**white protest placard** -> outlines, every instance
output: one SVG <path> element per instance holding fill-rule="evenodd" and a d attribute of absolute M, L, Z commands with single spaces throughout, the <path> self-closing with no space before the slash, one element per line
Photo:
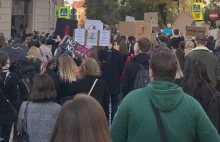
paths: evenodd
<path fill-rule="evenodd" d="M 214 37 L 214 39 L 217 39 L 218 37 L 218 33 L 219 29 L 214 29 L 209 31 L 209 35 Z"/>
<path fill-rule="evenodd" d="M 99 45 L 100 46 L 109 46 L 110 42 L 110 31 L 105 30 L 101 30 L 100 32 Z"/>
<path fill-rule="evenodd" d="M 86 20 L 85 25 L 85 29 L 88 30 L 103 30 L 103 23 L 99 20 Z"/>
<path fill-rule="evenodd" d="M 74 37 L 75 41 L 82 45 L 85 45 L 85 30 L 83 29 L 75 29 L 75 32 Z"/>
<path fill-rule="evenodd" d="M 97 46 L 98 40 L 98 30 L 87 30 L 86 45 L 89 46 Z"/>
<path fill-rule="evenodd" d="M 135 21 L 135 17 L 130 16 L 126 16 L 125 22 L 126 21 Z"/>

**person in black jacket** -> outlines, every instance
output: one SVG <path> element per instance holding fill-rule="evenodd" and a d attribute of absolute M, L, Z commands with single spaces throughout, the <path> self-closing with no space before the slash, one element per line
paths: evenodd
<path fill-rule="evenodd" d="M 30 49 L 33 45 L 34 46 L 38 47 L 39 45 L 39 36 L 38 35 L 34 35 L 32 38 L 32 40 L 33 41 L 29 42 L 29 47 Z"/>
<path fill-rule="evenodd" d="M 219 116 L 220 110 L 220 92 L 219 92 L 215 89 L 214 85 L 208 75 L 207 70 L 204 64 L 199 60 L 195 59 L 196 60 L 190 60 L 188 65 L 184 73 L 184 77 L 182 85 L 184 92 L 194 97 L 201 105 L 205 111 L 218 132 L 220 132 L 220 125 L 219 121 L 220 115 Z"/>
<path fill-rule="evenodd" d="M 88 58 L 84 60 L 79 68 L 79 72 L 80 76 L 81 79 L 77 80 L 76 84 L 77 88 L 77 93 L 84 93 L 88 94 L 91 90 L 91 94 L 90 95 L 96 99 L 101 105 L 103 108 L 106 115 L 107 119 L 109 119 L 109 102 L 110 93 L 108 89 L 108 85 L 106 81 L 102 79 L 99 79 L 100 74 L 100 70 L 99 65 L 95 60 L 96 59 Z M 93 91 L 92 88 L 93 84 L 94 86 Z M 97 79 L 97 81 L 95 85 L 94 84 Z"/>
<path fill-rule="evenodd" d="M 8 57 L 7 53 L 3 52 L 0 52 L 0 125 L 2 133 L 1 134 L 0 139 L 4 139 L 3 140 L 2 142 L 8 142 L 9 140 L 10 135 L 13 121 L 14 113 L 13 109 L 7 101 L 8 100 L 13 104 L 17 99 L 17 82 L 18 78 L 17 74 L 13 73 L 10 73 L 9 69 L 10 63 L 9 57 Z"/>
<path fill-rule="evenodd" d="M 215 48 L 213 52 L 217 57 L 219 60 L 220 58 L 220 40 L 217 40 L 215 44 Z"/>
<path fill-rule="evenodd" d="M 103 50 L 99 52 L 99 57 L 101 64 L 102 68 L 101 70 L 103 79 L 107 81 L 111 95 L 111 101 L 112 109 L 111 117 L 112 121 L 117 110 L 118 95 L 120 91 L 120 76 L 122 72 L 123 68 L 123 58 L 121 53 L 113 48 L 114 41 L 112 36 L 110 45 Z"/>
<path fill-rule="evenodd" d="M 149 68 L 149 65 L 150 55 L 148 55 L 149 51 L 150 51 L 151 45 L 152 45 L 150 40 L 146 38 L 143 38 L 139 40 L 138 45 L 140 49 L 139 49 L 140 54 L 139 54 L 136 56 L 130 61 L 126 64 L 124 71 L 124 76 L 122 84 L 122 89 L 123 97 L 125 97 L 129 92 L 133 90 L 133 87 L 136 76 L 140 68 L 139 69 L 138 63 L 142 64 L 145 68 Z"/>
<path fill-rule="evenodd" d="M 178 49 L 179 48 L 179 44 L 180 42 L 186 40 L 184 38 L 180 36 L 180 32 L 179 29 L 174 29 L 173 32 L 173 36 L 175 37 L 171 38 L 171 45 L 174 49 Z"/>

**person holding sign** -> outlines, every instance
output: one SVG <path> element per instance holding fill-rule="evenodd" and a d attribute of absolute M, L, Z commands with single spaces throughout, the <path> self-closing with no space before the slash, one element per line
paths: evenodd
<path fill-rule="evenodd" d="M 179 44 L 180 42 L 186 40 L 184 38 L 180 36 L 180 32 L 179 29 L 174 29 L 173 32 L 173 38 L 171 40 L 171 45 L 174 49 L 178 49 L 179 48 Z"/>

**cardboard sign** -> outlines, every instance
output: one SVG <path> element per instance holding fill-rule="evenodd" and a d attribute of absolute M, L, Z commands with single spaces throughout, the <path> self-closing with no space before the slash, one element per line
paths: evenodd
<path fill-rule="evenodd" d="M 206 34 L 207 28 L 205 27 L 199 27 L 187 26 L 185 36 L 186 39 L 192 39 L 190 38 L 195 37 L 199 34 Z"/>
<path fill-rule="evenodd" d="M 126 21 L 135 21 L 135 17 L 130 16 L 126 16 L 125 22 Z"/>
<path fill-rule="evenodd" d="M 103 23 L 99 20 L 86 20 L 85 25 L 85 29 L 88 30 L 103 30 Z"/>
<path fill-rule="evenodd" d="M 152 21 L 152 27 L 154 27 L 158 26 L 158 12 L 152 12 L 148 13 L 145 13 L 144 16 L 144 22 L 148 24 L 151 24 L 151 19 Z"/>
<path fill-rule="evenodd" d="M 218 35 L 217 40 L 220 40 L 220 31 L 218 31 Z"/>
<path fill-rule="evenodd" d="M 181 33 L 185 33 L 185 27 L 187 26 L 191 26 L 191 25 L 194 20 L 194 18 L 190 15 L 185 12 L 181 12 L 175 20 L 172 26 L 172 28 L 174 28 L 179 29 Z"/>
<path fill-rule="evenodd" d="M 91 51 L 84 46 L 79 44 L 79 43 L 74 40 L 69 36 L 65 36 L 61 42 L 60 45 L 61 47 L 70 51 L 70 52 L 74 52 L 75 56 L 79 58 L 86 58 L 90 56 L 91 55 Z"/>
<path fill-rule="evenodd" d="M 96 30 L 87 30 L 86 45 L 89 46 L 97 46 L 98 44 L 98 31 Z"/>
<path fill-rule="evenodd" d="M 105 30 L 101 30 L 99 34 L 99 46 L 109 46 L 110 42 L 111 34 L 110 36 L 110 31 Z"/>
<path fill-rule="evenodd" d="M 75 29 L 74 36 L 74 40 L 80 44 L 83 45 L 85 45 L 85 30 L 83 29 Z"/>
<path fill-rule="evenodd" d="M 56 24 L 55 35 L 58 35 L 62 38 L 67 35 L 72 36 L 73 36 L 73 30 L 77 28 L 78 21 L 74 20 L 73 20 L 58 18 Z"/>
<path fill-rule="evenodd" d="M 216 20 L 216 25 L 219 26 L 220 24 L 220 20 Z"/>
<path fill-rule="evenodd" d="M 205 22 L 203 21 L 202 21 L 195 22 L 196 26 L 199 27 L 204 27 L 205 26 Z"/>
<path fill-rule="evenodd" d="M 192 17 L 194 17 L 194 20 L 203 20 L 203 3 L 193 3 L 192 6 Z"/>

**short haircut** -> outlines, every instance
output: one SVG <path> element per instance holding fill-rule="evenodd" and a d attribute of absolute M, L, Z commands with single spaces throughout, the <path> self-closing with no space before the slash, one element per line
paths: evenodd
<path fill-rule="evenodd" d="M 180 41 L 179 46 L 180 48 L 184 50 L 185 48 L 185 43 L 186 45 L 185 41 Z"/>
<path fill-rule="evenodd" d="M 34 35 L 33 38 L 33 40 L 38 40 L 39 38 L 39 36 L 38 35 Z"/>
<path fill-rule="evenodd" d="M 42 44 L 46 44 L 47 41 L 45 37 L 42 37 L 40 40 L 41 45 Z"/>
<path fill-rule="evenodd" d="M 175 79 L 177 71 L 178 65 L 178 61 L 176 56 L 173 52 L 173 51 L 167 48 L 159 48 L 155 49 L 151 59 L 150 62 L 150 68 L 152 69 L 153 75 L 154 80 L 165 81 L 173 82 Z"/>
<path fill-rule="evenodd" d="M 210 41 L 214 41 L 214 37 L 213 36 L 209 36 L 208 38 Z"/>
<path fill-rule="evenodd" d="M 164 34 L 160 34 L 162 35 L 159 35 L 158 39 L 162 42 L 164 43 L 168 41 L 168 39 Z"/>
<path fill-rule="evenodd" d="M 174 29 L 173 33 L 175 34 L 173 35 L 177 35 L 175 36 L 179 35 L 180 32 L 179 29 Z"/>
<path fill-rule="evenodd" d="M 149 52 L 152 45 L 151 41 L 147 38 L 142 38 L 138 41 L 138 45 L 140 49 L 142 52 L 147 52 L 145 53 Z"/>
<path fill-rule="evenodd" d="M 56 99 L 56 92 L 54 87 L 54 83 L 52 79 L 49 75 L 45 74 L 39 74 L 41 75 L 37 75 L 34 79 L 34 82 L 32 88 L 29 98 L 30 101 L 35 102 L 45 102 L 52 101 Z"/>
<path fill-rule="evenodd" d="M 207 43 L 207 39 L 206 35 L 202 34 L 200 34 L 196 36 L 196 42 L 197 44 L 204 45 L 204 47 Z"/>

